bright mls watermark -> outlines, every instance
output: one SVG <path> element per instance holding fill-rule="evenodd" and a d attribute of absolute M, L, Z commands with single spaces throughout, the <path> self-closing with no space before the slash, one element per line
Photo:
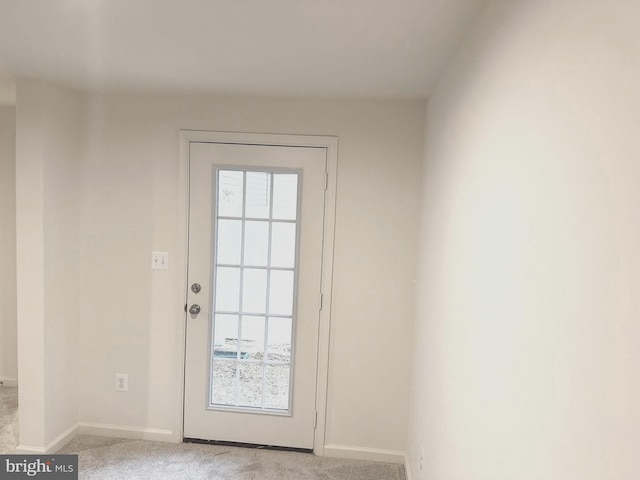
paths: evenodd
<path fill-rule="evenodd" d="M 78 455 L 0 455 L 0 480 L 8 479 L 34 479 L 63 480 L 78 480 Z"/>

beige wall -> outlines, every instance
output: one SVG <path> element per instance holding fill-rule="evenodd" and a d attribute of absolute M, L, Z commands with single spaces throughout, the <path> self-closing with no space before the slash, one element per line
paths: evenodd
<path fill-rule="evenodd" d="M 416 101 L 281 100 L 190 96 L 181 97 L 109 94 L 89 96 L 86 110 L 87 154 L 83 167 L 80 224 L 79 276 L 80 420 L 97 426 L 116 425 L 152 430 L 151 434 L 175 436 L 179 433 L 181 303 L 184 286 L 179 284 L 182 265 L 175 263 L 182 252 L 176 251 L 185 233 L 180 222 L 178 150 L 178 129 L 190 129 L 339 136 L 338 193 L 326 444 L 335 447 L 356 447 L 402 453 L 406 445 L 410 358 L 408 348 L 412 332 L 419 182 L 424 130 L 424 103 Z M 150 271 L 151 250 L 164 250 L 170 253 L 169 272 Z M 129 393 L 114 392 L 115 372 L 129 373 Z"/>
<path fill-rule="evenodd" d="M 5 385 L 17 383 L 17 340 L 16 295 L 16 245 L 15 200 L 15 107 L 9 106 L 0 106 L 0 380 L 4 381 Z"/>
<path fill-rule="evenodd" d="M 76 93 L 38 80 L 19 80 L 17 87 L 16 124 L 16 171 L 18 348 L 20 421 L 20 447 L 26 449 L 50 448 L 59 436 L 78 423 L 77 357 L 78 303 L 78 264 L 77 259 L 80 162 L 82 155 L 82 97 Z"/>
<path fill-rule="evenodd" d="M 640 92 L 640 32 L 640 5 L 636 2 L 566 1 L 492 2 L 439 85 L 428 107 L 418 304 L 414 385 L 409 438 L 410 465 L 414 479 L 467 479 L 630 480 L 640 478 L 640 383 L 639 315 L 640 245 Z M 420 473 L 420 445 L 424 445 L 424 466 Z"/>

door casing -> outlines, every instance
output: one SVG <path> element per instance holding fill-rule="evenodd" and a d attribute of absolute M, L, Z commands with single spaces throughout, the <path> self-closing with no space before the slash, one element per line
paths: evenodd
<path fill-rule="evenodd" d="M 189 205 L 189 151 L 191 142 L 310 147 L 318 147 L 325 148 L 327 152 L 327 186 L 325 194 L 322 271 L 321 287 L 322 295 L 322 308 L 320 312 L 318 343 L 318 365 L 316 381 L 316 401 L 317 421 L 314 438 L 314 453 L 321 456 L 324 454 L 327 402 L 332 286 L 334 255 L 335 218 L 337 183 L 337 160 L 338 138 L 334 136 L 320 136 L 227 132 L 188 130 L 180 130 L 179 135 L 179 224 L 183 233 L 179 239 L 176 265 L 180 266 L 179 284 L 182 291 L 177 318 L 182 319 L 180 331 L 178 350 L 180 354 L 180 387 L 176 423 L 180 429 L 179 439 L 183 439 L 184 411 L 184 384 L 186 325 L 187 316 L 184 310 L 187 299 L 187 284 Z"/>

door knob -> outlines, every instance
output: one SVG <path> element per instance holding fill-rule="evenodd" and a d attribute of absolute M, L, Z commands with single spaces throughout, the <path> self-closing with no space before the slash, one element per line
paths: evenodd
<path fill-rule="evenodd" d="M 191 285 L 191 290 L 196 294 L 198 294 L 201 290 L 201 286 L 199 283 L 195 283 Z"/>
<path fill-rule="evenodd" d="M 197 304 L 193 304 L 189 309 L 189 313 L 193 315 L 196 315 L 200 313 L 201 309 L 201 307 Z"/>

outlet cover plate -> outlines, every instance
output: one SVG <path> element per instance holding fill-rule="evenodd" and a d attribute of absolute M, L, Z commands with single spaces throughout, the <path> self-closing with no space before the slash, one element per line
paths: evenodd
<path fill-rule="evenodd" d="M 128 390 L 128 374 L 120 373 L 116 373 L 116 380 L 115 387 L 116 391 L 125 392 L 129 391 Z"/>
<path fill-rule="evenodd" d="M 152 253 L 152 263 L 151 268 L 154 270 L 169 270 L 169 256 L 168 252 L 154 251 Z"/>

